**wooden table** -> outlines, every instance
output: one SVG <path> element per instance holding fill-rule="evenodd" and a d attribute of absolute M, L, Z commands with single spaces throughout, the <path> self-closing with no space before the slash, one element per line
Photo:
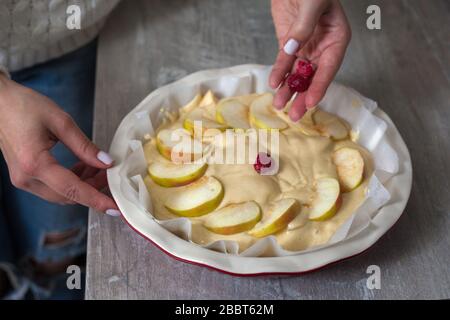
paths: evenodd
<path fill-rule="evenodd" d="M 414 181 L 410 200 L 401 219 L 379 242 L 363 255 L 333 265 L 314 273 L 296 277 L 274 277 L 242 278 L 225 275 L 205 268 L 176 261 L 136 234 L 122 220 L 90 213 L 87 265 L 86 299 L 311 299 L 316 298 L 355 299 L 450 298 L 450 86 L 449 23 L 450 7 L 447 1 L 375 1 L 347 0 L 343 3 L 353 29 L 353 39 L 337 79 L 377 101 L 395 122 L 410 150 L 414 169 Z M 95 142 L 103 148 L 108 148 L 114 133 L 122 118 L 149 93 L 160 86 L 198 70 L 248 63 L 272 64 L 276 54 L 277 46 L 270 14 L 269 1 L 253 0 L 212 1 L 204 0 L 174 0 L 168 1 L 128 0 L 121 3 L 110 18 L 100 37 L 98 57 L 95 120 Z M 366 7 L 374 2 L 381 7 L 382 30 L 366 29 Z M 381 267 L 381 290 L 370 290 L 366 287 L 367 267 L 374 264 Z"/>

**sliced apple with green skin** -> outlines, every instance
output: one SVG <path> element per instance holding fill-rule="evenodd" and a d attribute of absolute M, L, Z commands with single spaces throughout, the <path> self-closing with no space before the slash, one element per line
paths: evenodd
<path fill-rule="evenodd" d="M 270 210 L 269 216 L 266 220 L 259 223 L 253 229 L 248 232 L 248 234 L 259 238 L 267 236 L 275 233 L 287 227 L 287 226 L 296 216 L 300 210 L 297 200 L 292 198 L 286 198 L 278 201 L 274 204 Z"/>
<path fill-rule="evenodd" d="M 311 205 L 309 215 L 309 219 L 315 221 L 323 221 L 333 217 L 339 208 L 341 203 L 340 190 L 339 182 L 333 178 L 321 178 L 316 181 L 315 188 L 315 196 Z"/>
<path fill-rule="evenodd" d="M 320 132 L 324 136 L 329 137 L 334 140 L 341 140 L 345 139 L 349 136 L 349 132 L 346 125 L 340 120 L 335 116 L 331 114 L 320 109 L 317 109 L 312 116 L 314 123 L 315 129 Z"/>
<path fill-rule="evenodd" d="M 345 147 L 337 150 L 333 154 L 332 159 L 334 164 L 336 165 L 339 181 L 343 192 L 349 192 L 355 189 L 360 185 L 363 180 L 364 165 L 364 161 L 362 155 L 357 149 Z"/>
<path fill-rule="evenodd" d="M 220 123 L 224 124 L 230 127 L 238 129 L 251 129 L 250 125 L 248 121 L 248 116 L 249 110 L 248 106 L 242 103 L 235 99 L 221 100 L 217 106 L 216 115 L 216 120 Z"/>
<path fill-rule="evenodd" d="M 187 115 L 183 123 L 183 127 L 187 130 L 192 133 L 195 133 L 195 127 L 197 123 L 201 123 L 201 127 L 202 131 L 203 132 L 209 129 L 217 129 L 221 131 L 223 131 L 229 127 L 225 125 L 212 120 L 205 117 L 202 109 L 194 109 L 193 111 L 188 114 Z"/>
<path fill-rule="evenodd" d="M 148 166 L 148 171 L 149 175 L 155 183 L 161 186 L 166 187 L 177 187 L 186 185 L 197 180 L 203 176 L 207 168 L 207 163 L 182 164 L 164 163 L 155 162 Z"/>
<path fill-rule="evenodd" d="M 210 176 L 203 176 L 202 178 L 186 186 L 181 187 L 177 190 L 174 190 L 174 194 L 167 199 L 164 206 L 171 212 L 179 216 L 188 217 L 198 217 L 209 213 L 215 210 L 223 199 L 224 193 L 223 187 L 219 180 Z"/>
<path fill-rule="evenodd" d="M 268 94 L 264 94 L 255 99 L 251 104 L 250 107 L 249 115 L 251 123 L 256 127 L 262 129 L 278 129 L 282 130 L 288 127 L 287 123 L 278 117 L 278 116 L 273 110 L 273 95 L 269 93 Z"/>
<path fill-rule="evenodd" d="M 239 233 L 252 229 L 261 218 L 261 213 L 260 208 L 257 203 L 253 201 L 237 204 L 232 204 L 216 211 L 208 216 L 203 225 L 210 231 L 218 234 L 227 235 Z"/>
<path fill-rule="evenodd" d="M 164 129 L 159 131 L 156 138 L 156 145 L 157 149 L 162 156 L 167 159 L 172 161 L 172 152 L 176 147 L 177 154 L 177 158 L 183 158 L 183 153 L 190 155 L 186 155 L 186 160 L 191 161 L 200 158 L 202 154 L 201 145 L 200 141 L 194 141 L 191 136 L 190 132 L 184 129 L 180 128 L 178 129 Z"/>

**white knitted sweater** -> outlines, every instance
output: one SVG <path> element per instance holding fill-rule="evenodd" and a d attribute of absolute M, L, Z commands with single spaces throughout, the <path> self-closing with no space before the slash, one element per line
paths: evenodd
<path fill-rule="evenodd" d="M 95 38 L 105 19 L 119 0 L 0 0 L 0 71 L 15 71 L 60 56 L 86 44 Z M 80 11 L 80 29 L 71 29 L 67 27 L 67 21 L 74 18 L 77 14 L 72 10 L 67 11 L 70 5 L 77 5 Z"/>

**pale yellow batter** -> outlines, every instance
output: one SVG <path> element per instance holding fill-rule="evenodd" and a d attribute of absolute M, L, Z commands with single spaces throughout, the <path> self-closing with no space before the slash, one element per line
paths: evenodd
<path fill-rule="evenodd" d="M 294 251 L 301 250 L 326 243 L 338 229 L 364 201 L 368 180 L 373 170 L 372 160 L 370 153 L 349 138 L 341 141 L 334 141 L 328 137 L 304 135 L 299 129 L 299 124 L 291 122 L 283 111 L 276 112 L 290 126 L 280 132 L 279 147 L 279 172 L 275 175 L 263 176 L 258 174 L 251 164 L 209 164 L 205 175 L 217 178 L 222 184 L 224 188 L 224 197 L 218 209 L 233 203 L 238 203 L 254 200 L 259 204 L 263 212 L 263 216 L 273 201 L 283 198 L 295 198 L 301 203 L 302 209 L 288 227 L 274 235 L 281 246 L 286 249 Z M 342 194 L 342 205 L 336 214 L 330 219 L 321 222 L 309 221 L 308 216 L 308 208 L 314 195 L 313 184 L 316 179 L 323 177 L 330 177 L 337 178 L 336 168 L 332 161 L 332 152 L 344 146 L 355 148 L 360 151 L 364 159 L 364 180 L 361 185 L 351 192 Z M 220 235 L 209 231 L 202 224 L 206 216 L 191 218 L 193 228 L 192 239 L 197 244 L 207 244 L 218 239 L 234 240 L 239 242 L 241 252 L 258 240 L 244 232 L 232 235 Z M 167 188 L 159 186 L 147 176 L 145 182 L 150 193 L 153 204 L 153 215 L 158 219 L 163 220 L 178 217 L 170 212 L 164 207 L 165 200 L 172 195 L 178 188 Z M 155 139 L 150 139 L 144 146 L 145 154 L 149 164 L 155 161 L 168 161 L 159 154 L 155 144 Z M 183 114 L 177 119 L 173 119 L 164 125 L 165 128 L 178 128 L 182 126 L 183 120 Z M 304 121 L 308 121 L 308 113 Z M 272 255 L 269 251 L 265 255 Z"/>

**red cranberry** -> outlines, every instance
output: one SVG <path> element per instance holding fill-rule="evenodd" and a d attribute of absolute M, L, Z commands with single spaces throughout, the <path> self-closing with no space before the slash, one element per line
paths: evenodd
<path fill-rule="evenodd" d="M 313 64 L 308 61 L 300 60 L 296 67 L 295 73 L 290 74 L 287 79 L 287 83 L 289 87 L 292 91 L 298 92 L 302 92 L 306 91 L 309 87 L 311 83 L 312 77 L 314 76 L 315 70 Z"/>
<path fill-rule="evenodd" d="M 311 82 L 311 78 L 306 78 L 301 75 L 297 73 L 296 73 L 289 75 L 287 79 L 287 83 L 290 89 L 296 92 L 303 92 L 307 90 L 308 89 Z"/>
<path fill-rule="evenodd" d="M 297 65 L 296 72 L 297 73 L 306 78 L 311 78 L 314 74 L 315 72 L 313 64 L 307 61 L 301 60 L 300 60 Z"/>
<path fill-rule="evenodd" d="M 269 168 L 271 167 L 271 163 L 272 161 L 269 154 L 263 152 L 259 152 L 257 156 L 256 161 L 253 166 L 254 166 L 255 171 L 260 174 L 263 168 Z"/>

